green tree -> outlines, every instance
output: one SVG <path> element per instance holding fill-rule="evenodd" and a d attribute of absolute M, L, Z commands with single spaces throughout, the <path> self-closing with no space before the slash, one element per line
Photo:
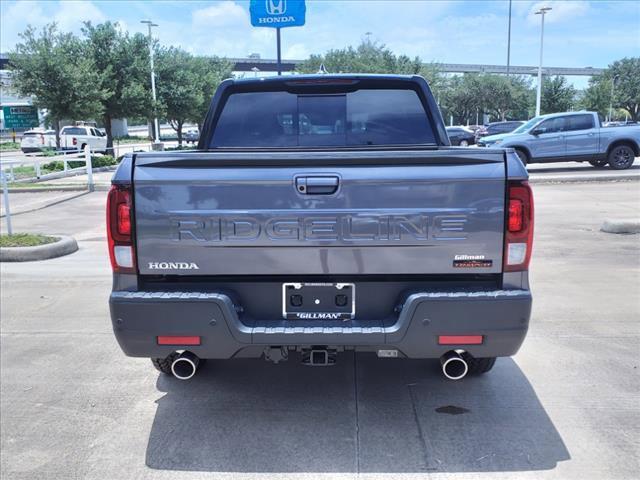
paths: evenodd
<path fill-rule="evenodd" d="M 103 113 L 102 101 L 108 93 L 99 84 L 97 71 L 91 59 L 84 56 L 81 43 L 73 35 L 59 33 L 55 24 L 48 24 L 38 34 L 33 27 L 29 27 L 20 35 L 21 41 L 9 55 L 9 67 L 12 72 L 12 88 L 21 95 L 32 97 L 35 106 L 46 110 L 56 132 L 56 144 L 60 146 L 59 132 L 61 119 L 85 119 L 99 116 Z"/>
<path fill-rule="evenodd" d="M 441 103 L 445 122 L 451 115 L 454 119 L 454 123 L 459 124 L 464 124 L 471 119 L 482 114 L 481 107 L 481 100 L 478 93 L 480 89 L 479 81 L 477 75 L 462 75 L 449 78 L 441 98 Z"/>
<path fill-rule="evenodd" d="M 519 119 L 528 117 L 528 112 L 531 101 L 531 89 L 527 80 L 516 76 L 508 77 L 490 74 L 465 74 L 451 77 L 444 88 L 443 102 L 443 109 L 446 117 L 453 116 L 454 122 L 459 124 L 472 123 L 482 118 L 483 114 L 487 114 L 497 120 L 512 118 Z"/>
<path fill-rule="evenodd" d="M 154 107 L 150 91 L 150 78 L 149 47 L 147 37 L 141 34 L 130 35 L 120 30 L 116 24 L 108 21 L 94 26 L 89 22 L 85 22 L 82 32 L 84 36 L 84 55 L 93 62 L 98 76 L 97 84 L 102 91 L 107 93 L 101 98 L 102 110 L 102 118 L 107 135 L 107 147 L 111 148 L 113 144 L 113 138 L 111 128 L 111 120 L 131 116 L 152 115 Z"/>
<path fill-rule="evenodd" d="M 156 71 L 157 75 L 156 85 L 161 116 L 167 119 L 172 127 L 177 133 L 179 145 L 182 145 L 183 127 L 188 120 L 197 123 L 200 130 L 212 97 L 221 81 L 232 76 L 233 65 L 229 62 L 215 57 L 195 57 L 183 50 L 171 47 L 163 49 L 159 48 L 156 55 L 157 61 Z"/>
<path fill-rule="evenodd" d="M 397 56 L 383 44 L 365 39 L 355 48 L 351 46 L 343 49 L 333 49 L 322 55 L 315 54 L 296 68 L 302 73 L 316 73 L 322 64 L 329 73 L 382 73 L 405 74 L 418 74 L 425 73 L 429 75 L 435 74 L 435 68 L 425 68 L 418 56 L 412 59 L 405 55 Z"/>
<path fill-rule="evenodd" d="M 544 114 L 570 111 L 575 106 L 576 92 L 575 88 L 569 84 L 565 77 L 561 76 L 545 77 L 543 81 L 541 96 L 541 113 Z"/>
<path fill-rule="evenodd" d="M 199 83 L 200 78 L 194 64 L 194 58 L 188 53 L 180 49 L 172 47 L 158 50 L 156 57 L 156 86 L 159 105 L 163 117 L 167 119 L 172 127 L 177 133 L 179 145 L 182 145 L 182 133 L 184 125 L 202 103 L 202 93 Z"/>
<path fill-rule="evenodd" d="M 611 64 L 603 76 L 603 80 L 608 82 L 611 88 L 611 82 L 614 82 L 613 108 L 623 108 L 635 122 L 640 120 L 640 57 L 635 57 L 631 58 L 624 58 Z"/>
<path fill-rule="evenodd" d="M 578 103 L 580 108 L 591 111 L 595 111 L 604 116 L 607 116 L 611 100 L 611 88 L 610 83 L 598 76 L 599 77 L 591 77 L 589 81 L 589 86 L 584 90 Z"/>
<path fill-rule="evenodd" d="M 202 131 L 202 125 L 205 117 L 210 105 L 211 100 L 217 88 L 222 81 L 232 77 L 233 64 L 225 59 L 214 56 L 212 57 L 196 57 L 192 59 L 193 68 L 197 78 L 197 85 L 201 93 L 200 97 L 200 102 L 194 109 L 188 117 L 188 120 L 197 123 L 201 133 Z"/>

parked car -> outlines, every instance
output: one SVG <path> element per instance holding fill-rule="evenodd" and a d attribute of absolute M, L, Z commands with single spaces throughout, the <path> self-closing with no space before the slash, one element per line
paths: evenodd
<path fill-rule="evenodd" d="M 94 127 L 90 126 L 64 126 L 60 132 L 60 145 L 62 149 L 73 150 L 83 150 L 87 144 L 92 151 L 106 153 L 107 149 L 107 138 L 105 133 Z"/>
<path fill-rule="evenodd" d="M 48 148 L 56 148 L 55 130 L 35 129 L 25 131 L 22 135 L 20 146 L 22 152 L 27 153 L 38 152 Z"/>
<path fill-rule="evenodd" d="M 454 126 L 450 127 L 446 127 L 446 130 L 452 145 L 457 146 L 467 146 L 475 144 L 475 136 L 472 130 L 462 126 Z"/>
<path fill-rule="evenodd" d="M 496 122 L 490 123 L 478 129 L 475 133 L 476 138 L 476 142 L 481 138 L 485 136 L 493 135 L 511 132 L 522 125 L 525 122 L 519 121 L 504 121 L 500 122 Z"/>
<path fill-rule="evenodd" d="M 183 137 L 186 143 L 194 143 L 198 142 L 200 134 L 199 133 L 198 129 L 189 129 L 184 133 Z"/>
<path fill-rule="evenodd" d="M 478 141 L 478 146 L 513 148 L 524 163 L 544 162 L 585 161 L 596 167 L 603 167 L 607 165 L 614 169 L 626 169 L 631 167 L 636 156 L 640 156 L 640 126 L 614 126 L 601 128 L 601 120 L 597 112 L 577 112 L 557 113 L 535 117 L 511 133 L 484 137 Z"/>
<path fill-rule="evenodd" d="M 108 244 L 114 276 L 110 304 L 113 331 L 121 348 L 129 356 L 151 358 L 156 369 L 186 381 L 195 374 L 201 359 L 263 358 L 278 363 L 299 352 L 303 363 L 313 366 L 333 365 L 339 351 L 370 351 L 382 358 L 440 358 L 444 376 L 454 380 L 491 370 L 497 357 L 515 355 L 526 336 L 532 303 L 528 274 L 533 234 L 533 203 L 527 172 L 513 151 L 451 148 L 440 112 L 426 81 L 420 76 L 322 74 L 222 81 L 208 112 L 196 151 L 127 153 L 115 173 L 107 200 Z"/>

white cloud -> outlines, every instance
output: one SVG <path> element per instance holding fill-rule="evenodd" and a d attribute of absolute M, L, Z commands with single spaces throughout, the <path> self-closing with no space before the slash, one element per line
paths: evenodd
<path fill-rule="evenodd" d="M 249 21 L 249 17 L 246 11 L 239 5 L 232 1 L 225 1 L 202 9 L 195 10 L 192 14 L 192 20 L 194 27 L 198 28 L 205 27 L 209 29 L 224 27 L 236 27 L 240 25 L 246 25 Z"/>
<path fill-rule="evenodd" d="M 83 22 L 90 21 L 94 24 L 103 22 L 108 19 L 103 12 L 91 1 L 60 1 L 59 8 L 54 15 L 53 19 L 58 25 L 61 31 L 79 31 Z"/>
<path fill-rule="evenodd" d="M 19 42 L 19 33 L 23 32 L 28 24 L 32 25 L 37 28 L 44 26 L 47 22 L 48 18 L 38 2 L 31 2 L 27 1 L 12 3 L 5 2 L 0 0 L 0 16 L 2 24 L 0 30 L 0 51 L 4 53 L 14 49 L 15 44 Z M 26 24 L 16 19 L 28 19 Z"/>
<path fill-rule="evenodd" d="M 296 60 L 301 59 L 305 59 L 309 57 L 310 53 L 305 44 L 301 43 L 295 43 L 286 49 L 283 54 L 283 58 Z"/>

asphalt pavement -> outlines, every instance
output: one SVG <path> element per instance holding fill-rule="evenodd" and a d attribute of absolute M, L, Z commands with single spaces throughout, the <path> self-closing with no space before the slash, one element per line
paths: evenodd
<path fill-rule="evenodd" d="M 573 479 L 636 479 L 640 470 L 640 291 L 640 236 L 614 235 L 598 231 L 603 219 L 637 217 L 640 210 L 639 182 L 607 182 L 601 183 L 534 185 L 537 222 L 531 276 L 534 306 L 529 335 L 516 357 L 499 359 L 490 374 L 457 382 L 443 380 L 437 361 L 378 359 L 373 355 L 345 353 L 332 368 L 309 368 L 292 359 L 277 366 L 260 360 L 209 361 L 189 383 L 157 374 L 148 360 L 124 357 L 112 335 L 107 302 L 111 282 L 104 226 L 105 192 L 90 193 L 47 208 L 13 217 L 15 230 L 73 235 L 79 240 L 80 251 L 68 256 L 36 263 L 1 264 L 0 373 L 0 433 L 2 478 L 13 479 L 300 478 Z"/>

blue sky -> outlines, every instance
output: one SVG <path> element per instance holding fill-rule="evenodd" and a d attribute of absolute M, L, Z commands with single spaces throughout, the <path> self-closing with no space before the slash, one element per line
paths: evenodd
<path fill-rule="evenodd" d="M 437 62 L 505 64 L 506 53 L 508 1 L 427 1 L 361 0 L 347 1 L 307 0 L 307 25 L 283 30 L 283 57 L 299 59 L 334 48 L 357 44 L 369 31 L 371 38 L 385 44 L 395 52 Z M 247 1 L 53 1 L 0 1 L 1 14 L 0 51 L 10 51 L 18 40 L 18 34 L 29 24 L 40 26 L 55 20 L 63 31 L 78 31 L 82 21 L 117 21 L 128 31 L 145 31 L 139 19 L 150 18 L 160 24 L 157 34 L 162 44 L 179 46 L 195 54 L 211 54 L 232 57 L 258 53 L 264 58 L 275 58 L 275 33 L 273 29 L 250 27 Z M 545 24 L 545 64 L 550 66 L 603 67 L 620 57 L 640 55 L 640 2 L 636 1 L 513 1 L 511 64 L 517 65 L 537 65 L 540 21 L 533 12 L 542 5 L 553 6 Z"/>

